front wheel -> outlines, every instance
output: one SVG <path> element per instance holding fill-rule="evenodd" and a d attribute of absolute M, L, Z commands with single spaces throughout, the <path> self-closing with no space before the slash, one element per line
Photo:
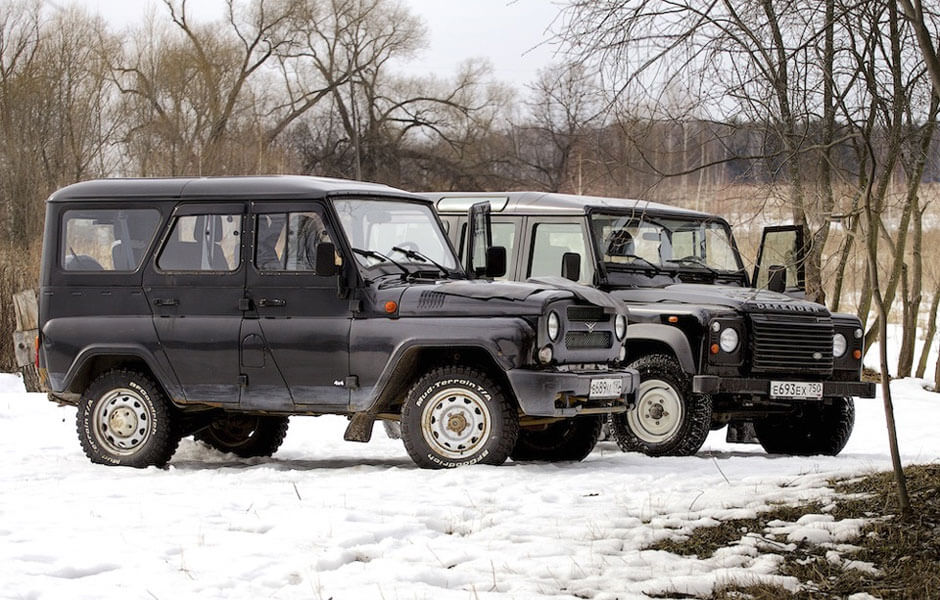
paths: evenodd
<path fill-rule="evenodd" d="M 209 426 L 196 434 L 194 438 L 221 452 L 233 453 L 242 458 L 272 456 L 283 442 L 288 429 L 289 421 L 287 417 L 278 417 L 242 414 L 228 414 L 212 421 Z"/>
<path fill-rule="evenodd" d="M 581 461 L 589 455 L 599 439 L 605 418 L 595 416 L 582 416 L 562 420 L 548 425 L 521 429 L 515 446 L 510 456 L 515 461 L 528 461 L 539 460 L 551 462 L 572 461 Z"/>
<path fill-rule="evenodd" d="M 86 389 L 79 403 L 76 422 L 78 435 L 85 454 L 94 463 L 135 467 L 161 466 L 167 463 L 176 450 L 180 438 L 173 425 L 172 409 L 163 393 L 149 377 L 133 370 L 113 370 L 100 375 Z"/>
<path fill-rule="evenodd" d="M 450 366 L 436 369 L 421 377 L 408 392 L 402 411 L 401 434 L 406 450 L 417 465 L 423 468 L 447 468 L 480 463 L 495 465 L 503 464 L 515 444 L 519 431 L 517 415 L 501 388 L 484 373 L 472 368 Z"/>
<path fill-rule="evenodd" d="M 777 415 L 756 421 L 754 425 L 758 440 L 766 452 L 773 454 L 785 454 L 802 456 L 821 455 L 835 456 L 839 454 L 846 444 L 854 428 L 855 410 L 853 398 L 834 398 L 830 404 L 807 404 L 798 413 L 784 416 Z"/>
<path fill-rule="evenodd" d="M 609 421 L 611 433 L 621 449 L 626 452 L 641 452 L 650 456 L 686 456 L 695 454 L 702 446 L 710 430 L 712 419 L 712 404 L 710 396 L 693 394 L 691 390 L 691 378 L 672 357 L 664 355 L 648 355 L 638 359 L 629 366 L 638 370 L 641 382 L 637 392 L 636 406 L 625 413 L 612 414 Z"/>

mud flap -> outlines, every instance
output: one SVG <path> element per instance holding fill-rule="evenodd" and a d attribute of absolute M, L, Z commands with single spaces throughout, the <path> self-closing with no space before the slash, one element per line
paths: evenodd
<path fill-rule="evenodd" d="M 371 440 L 375 416 L 369 413 L 364 412 L 354 413 L 344 434 L 344 441 L 350 441 L 361 442 L 365 443 Z"/>
<path fill-rule="evenodd" d="M 729 422 L 726 435 L 726 442 L 730 443 L 755 444 L 759 443 L 753 423 L 748 421 Z"/>

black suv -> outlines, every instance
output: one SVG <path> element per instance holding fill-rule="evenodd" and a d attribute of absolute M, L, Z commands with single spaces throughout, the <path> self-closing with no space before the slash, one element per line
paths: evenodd
<path fill-rule="evenodd" d="M 40 294 L 40 375 L 54 400 L 78 405 L 77 429 L 84 450 L 93 462 L 137 467 L 167 463 L 182 436 L 191 434 L 215 448 L 247 457 L 273 454 L 285 437 L 289 415 L 347 414 L 350 418 L 345 439 L 368 442 L 375 419 L 400 421 L 403 440 L 411 457 L 421 467 L 449 467 L 475 463 L 499 464 L 507 459 L 580 460 L 591 451 L 607 413 L 625 411 L 639 379 L 635 370 L 622 368 L 627 317 L 621 305 L 597 290 L 563 281 L 522 284 L 491 282 L 484 277 L 505 272 L 505 250 L 485 244 L 486 212 L 479 210 L 480 255 L 475 279 L 467 278 L 428 200 L 386 186 L 308 177 L 105 180 L 80 183 L 55 192 L 47 202 Z"/>
<path fill-rule="evenodd" d="M 629 306 L 628 362 L 642 377 L 635 409 L 610 417 L 611 431 L 622 449 L 656 455 L 688 455 L 698 451 L 710 430 L 729 425 L 728 441 L 754 441 L 755 435 L 768 453 L 837 455 L 847 442 L 854 424 L 853 396 L 874 397 L 874 384 L 861 382 L 862 323 L 854 315 L 832 314 L 822 305 L 802 300 L 803 269 L 801 228 L 790 226 L 766 228 L 754 275 L 748 277 L 727 221 L 716 216 L 643 201 L 525 192 L 479 194 L 441 193 L 423 194 L 434 201 L 457 248 L 466 248 L 466 219 L 460 211 L 474 202 L 489 201 L 492 213 L 492 235 L 495 243 L 508 249 L 508 277 L 519 280 L 550 275 L 566 277 L 606 291 Z"/>

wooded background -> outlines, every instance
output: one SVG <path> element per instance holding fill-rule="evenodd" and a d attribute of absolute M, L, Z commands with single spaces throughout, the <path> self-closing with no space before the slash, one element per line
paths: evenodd
<path fill-rule="evenodd" d="M 399 65 L 419 60 L 428 36 L 421 19 L 396 0 L 227 0 L 228 12 L 216 23 L 191 22 L 184 0 L 167 0 L 153 20 L 119 32 L 101 18 L 59 1 L 0 0 L 0 339 L 10 340 L 15 325 L 11 294 L 37 285 L 45 197 L 62 185 L 97 177 L 297 173 L 378 181 L 413 191 L 529 189 L 649 199 L 722 214 L 732 221 L 746 258 L 753 259 L 759 227 L 777 220 L 804 224 L 809 242 L 808 294 L 834 309 L 857 312 L 868 324 L 868 343 L 877 339 L 878 304 L 905 326 L 899 374 L 925 374 L 926 354 L 915 356 L 915 338 L 933 340 L 940 289 L 940 231 L 937 226 L 940 167 L 935 131 L 940 102 L 931 81 L 940 16 L 915 0 L 710 0 L 571 0 L 560 8 L 551 39 L 558 60 L 530 82 L 497 82 L 485 60 L 469 59 L 449 77 L 404 75 Z M 0 371 L 15 367 L 12 343 L 0 343 Z"/>

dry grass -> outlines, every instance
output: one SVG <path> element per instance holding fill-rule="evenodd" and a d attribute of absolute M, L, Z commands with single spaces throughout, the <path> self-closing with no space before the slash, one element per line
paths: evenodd
<path fill-rule="evenodd" d="M 795 595 L 781 588 L 768 585 L 726 586 L 715 590 L 710 600 L 774 600 L 796 598 L 818 600 L 841 599 L 862 591 L 886 600 L 916 600 L 940 598 L 940 465 L 910 466 L 906 471 L 915 517 L 908 522 L 899 520 L 893 473 L 880 473 L 856 481 L 833 484 L 843 497 L 830 512 L 836 519 L 863 518 L 869 521 L 858 540 L 852 542 L 859 550 L 846 558 L 873 564 L 880 574 L 874 575 L 853 569 L 845 570 L 827 559 L 825 548 L 802 543 L 795 550 L 781 553 L 785 560 L 779 574 L 795 577 L 804 583 L 804 589 Z M 799 506 L 778 506 L 754 519 L 726 521 L 717 526 L 697 529 L 685 542 L 668 541 L 657 544 L 654 549 L 706 558 L 720 548 L 735 543 L 748 532 L 762 532 L 772 520 L 793 522 L 806 514 L 818 514 L 822 510 L 818 504 Z"/>

